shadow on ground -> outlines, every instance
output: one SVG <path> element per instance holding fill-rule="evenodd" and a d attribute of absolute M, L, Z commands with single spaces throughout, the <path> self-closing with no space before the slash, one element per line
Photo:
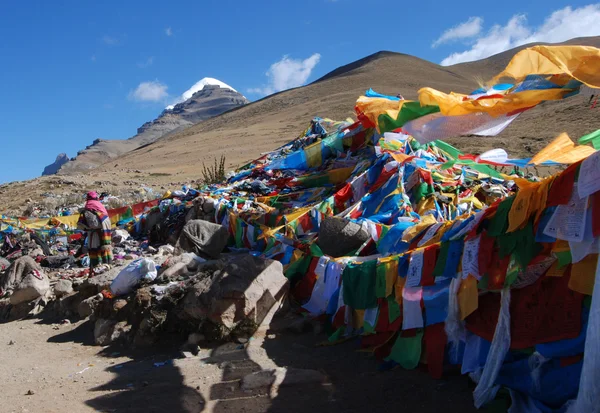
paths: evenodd
<path fill-rule="evenodd" d="M 318 346 L 328 338 L 325 334 L 306 333 L 298 334 L 278 331 L 274 337 L 270 331 L 258 351 L 263 354 L 257 358 L 256 351 L 250 351 L 250 347 L 231 344 L 221 346 L 214 350 L 207 362 L 220 364 L 222 375 L 221 382 L 213 385 L 208 396 L 213 403 L 211 411 L 219 413 L 232 412 L 269 412 L 276 413 L 303 412 L 329 412 L 411 411 L 437 413 L 442 409 L 448 411 L 475 412 L 472 396 L 473 387 L 466 376 L 461 376 L 458 370 L 448 372 L 442 380 L 433 380 L 425 370 L 403 370 L 379 371 L 377 361 L 367 353 L 358 352 L 358 339 L 334 346 Z M 246 375 L 260 370 L 264 360 L 289 369 L 307 369 L 319 371 L 327 377 L 326 382 L 298 383 L 293 380 L 284 379 L 273 395 L 271 387 L 244 391 L 240 386 L 240 380 Z"/>
<path fill-rule="evenodd" d="M 475 412 L 470 385 L 468 378 L 457 373 L 450 373 L 440 380 L 435 380 L 422 370 L 404 370 L 400 368 L 388 371 L 378 371 L 378 363 L 370 354 L 357 351 L 359 347 L 358 339 L 331 346 L 318 346 L 328 338 L 323 334 L 296 334 L 283 332 L 276 335 L 276 339 L 265 341 L 264 347 L 269 357 L 280 366 L 295 368 L 320 370 L 329 378 L 330 385 L 322 386 L 317 384 L 300 386 L 294 385 L 286 386 L 286 380 L 282 383 L 277 396 L 271 402 L 268 412 L 305 412 L 309 411 L 338 412 L 405 411 L 438 413 L 442 409 L 448 411 Z"/>
<path fill-rule="evenodd" d="M 173 364 L 173 359 L 178 356 L 173 350 L 179 348 L 175 343 L 165 342 L 146 350 L 134 351 L 118 346 L 108 346 L 97 354 L 102 357 L 110 358 L 117 355 L 130 357 L 131 361 L 110 366 L 106 370 L 116 374 L 115 378 L 100 386 L 90 389 L 91 392 L 100 392 L 105 393 L 86 401 L 87 405 L 100 412 L 123 412 L 142 413 L 153 412 L 196 413 L 204 410 L 205 400 L 197 390 L 185 385 L 183 376 L 179 368 Z M 88 321 L 68 332 L 49 337 L 48 342 L 58 343 L 65 342 L 74 342 L 86 345 L 94 345 L 93 330 L 93 324 Z"/>

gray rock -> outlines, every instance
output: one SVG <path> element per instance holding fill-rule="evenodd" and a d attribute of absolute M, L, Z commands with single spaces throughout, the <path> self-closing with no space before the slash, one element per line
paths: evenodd
<path fill-rule="evenodd" d="M 68 280 L 62 279 L 56 283 L 54 287 L 54 291 L 57 297 L 61 297 L 69 294 L 73 292 L 73 289 L 72 282 Z"/>
<path fill-rule="evenodd" d="M 358 248 L 371 238 L 369 233 L 356 223 L 337 217 L 325 217 L 321 224 L 317 244 L 325 254 L 335 258 L 345 256 Z"/>
<path fill-rule="evenodd" d="M 103 273 L 87 279 L 78 286 L 77 289 L 82 295 L 82 297 L 89 297 L 109 288 L 113 280 L 117 277 L 119 273 L 124 267 L 114 267 L 109 270 Z"/>
<path fill-rule="evenodd" d="M 207 214 L 213 213 L 215 209 L 215 200 L 212 198 L 206 197 L 208 198 L 204 198 L 204 203 L 202 204 L 202 208 L 204 213 Z"/>
<path fill-rule="evenodd" d="M 123 341 L 126 339 L 132 328 L 132 326 L 128 325 L 126 321 L 122 321 L 117 323 L 116 323 L 111 334 L 110 339 L 110 343 L 114 343 L 118 341 Z"/>
<path fill-rule="evenodd" d="M 227 244 L 229 233 L 227 229 L 223 226 L 206 221 L 200 220 L 190 220 L 184 227 L 177 243 L 179 248 L 184 251 L 192 252 L 200 256 L 207 256 L 213 258 L 217 258 Z"/>
<path fill-rule="evenodd" d="M 110 344 L 113 332 L 117 322 L 113 320 L 99 319 L 95 321 L 94 330 L 94 339 L 96 344 L 104 346 Z"/>
<path fill-rule="evenodd" d="M 288 281 L 283 272 L 283 268 L 280 262 L 251 256 L 251 255 L 233 255 L 225 261 L 221 270 L 201 278 L 186 295 L 183 300 L 184 311 L 189 318 L 200 320 L 208 320 L 230 331 L 242 323 L 258 326 L 270 324 L 273 316 L 280 307 L 287 295 L 289 287 Z"/>
<path fill-rule="evenodd" d="M 78 306 L 78 313 L 81 318 L 85 318 L 93 314 L 96 309 L 103 300 L 102 294 L 98 293 L 98 294 L 88 298 L 82 301 Z"/>
<path fill-rule="evenodd" d="M 43 272 L 39 271 L 38 274 L 42 275 L 40 280 L 31 273 L 25 276 L 18 285 L 10 297 L 10 303 L 13 305 L 17 305 L 21 303 L 28 302 L 46 295 L 50 287 L 49 279 Z"/>

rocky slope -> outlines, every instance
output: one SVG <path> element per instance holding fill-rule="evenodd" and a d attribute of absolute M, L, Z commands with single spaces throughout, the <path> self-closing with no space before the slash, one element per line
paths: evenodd
<path fill-rule="evenodd" d="M 46 173 L 46 175 L 54 173 L 65 174 L 75 174 L 91 170 L 104 163 L 143 146 L 151 143 L 168 134 L 183 130 L 197 123 L 244 105 L 249 102 L 246 98 L 229 86 L 215 79 L 205 78 L 193 86 L 198 90 L 187 99 L 180 103 L 168 107 L 153 121 L 147 122 L 138 128 L 136 135 L 126 140 L 108 140 L 98 139 L 84 149 L 80 151 L 74 159 L 63 164 L 53 172 Z M 185 93 L 182 97 L 188 97 Z"/>

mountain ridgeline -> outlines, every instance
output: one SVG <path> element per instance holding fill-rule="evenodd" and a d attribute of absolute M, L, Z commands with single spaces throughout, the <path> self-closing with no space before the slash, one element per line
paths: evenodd
<path fill-rule="evenodd" d="M 73 174 L 89 171 L 104 163 L 143 146 L 152 143 L 169 134 L 183 130 L 198 123 L 249 103 L 245 97 L 230 87 L 221 82 L 214 80 L 215 85 L 210 83 L 212 79 L 206 78 L 196 84 L 201 88 L 184 101 L 168 107 L 155 119 L 145 123 L 137 129 L 137 135 L 125 140 L 111 140 L 97 139 L 84 149 L 79 151 L 74 159 L 70 160 L 62 153 L 54 163 L 46 167 L 41 175 L 62 174 Z"/>

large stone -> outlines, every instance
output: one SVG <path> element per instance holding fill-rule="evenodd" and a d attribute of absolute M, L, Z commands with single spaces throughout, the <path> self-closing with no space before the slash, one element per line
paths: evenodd
<path fill-rule="evenodd" d="M 206 221 L 200 220 L 191 220 L 185 224 L 177 243 L 179 248 L 185 251 L 194 253 L 201 256 L 205 255 L 212 258 L 217 258 L 227 244 L 229 233 L 227 229 L 223 226 Z"/>
<path fill-rule="evenodd" d="M 317 244 L 324 254 L 334 257 L 343 257 L 354 251 L 370 239 L 369 233 L 358 224 L 339 217 L 325 217 L 320 227 Z"/>
<path fill-rule="evenodd" d="M 50 288 L 49 278 L 42 272 L 38 270 L 37 274 L 41 277 L 38 278 L 32 273 L 25 276 L 18 285 L 10 297 L 10 303 L 13 305 L 31 301 L 40 297 L 45 296 Z"/>
<path fill-rule="evenodd" d="M 62 279 L 55 284 L 54 289 L 55 294 L 57 297 L 61 297 L 69 294 L 73 291 L 72 282 L 68 280 Z"/>
<path fill-rule="evenodd" d="M 118 267 L 114 267 L 107 271 L 103 273 L 87 279 L 83 281 L 81 285 L 77 286 L 77 290 L 82 294 L 82 297 L 89 297 L 109 288 L 112 282 L 118 275 L 123 268 L 122 266 Z"/>
<path fill-rule="evenodd" d="M 204 198 L 204 201 L 202 205 L 202 209 L 205 214 L 210 214 L 214 212 L 215 210 L 215 200 L 212 198 L 206 197 L 208 198 Z"/>
<path fill-rule="evenodd" d="M 81 318 L 85 318 L 92 315 L 96 309 L 103 300 L 103 295 L 99 293 L 82 301 L 78 306 L 78 313 Z"/>
<path fill-rule="evenodd" d="M 287 295 L 289 287 L 288 281 L 283 272 L 283 268 L 280 262 L 244 254 L 229 257 L 223 261 L 222 269 L 200 278 L 185 296 L 183 302 L 183 310 L 187 317 L 196 320 L 209 320 L 218 326 L 222 326 L 230 331 L 242 324 L 255 326 L 268 325 L 276 311 L 280 308 Z"/>
<path fill-rule="evenodd" d="M 94 339 L 96 344 L 104 346 L 110 344 L 112 336 L 115 326 L 117 323 L 115 320 L 99 319 L 95 321 L 94 330 Z"/>
<path fill-rule="evenodd" d="M 114 343 L 118 341 L 125 341 L 133 326 L 127 324 L 127 321 L 122 321 L 115 324 L 110 337 L 110 343 Z"/>

